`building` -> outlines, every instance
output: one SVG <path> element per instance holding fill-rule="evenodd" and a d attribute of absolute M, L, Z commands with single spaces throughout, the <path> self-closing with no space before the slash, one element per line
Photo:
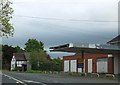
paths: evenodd
<path fill-rule="evenodd" d="M 96 44 L 80 43 L 70 43 L 63 45 L 56 46 L 54 47 L 50 47 L 50 51 L 52 52 L 52 51 L 56 52 L 54 51 L 61 52 L 73 52 L 77 54 L 69 56 L 64 56 L 63 59 L 63 71 L 66 72 L 77 72 L 94 73 L 107 73 L 116 74 L 120 74 L 120 54 L 119 56 L 120 48 L 120 42 L 119 44 L 120 40 L 120 35 L 107 42 L 107 44 Z"/>
<path fill-rule="evenodd" d="M 20 71 L 24 70 L 22 71 L 31 70 L 31 64 L 29 62 L 29 53 L 13 53 L 13 56 L 11 62 L 11 70 L 22 70 Z"/>
<path fill-rule="evenodd" d="M 120 49 L 119 51 L 119 52 L 112 56 L 114 56 L 114 74 L 120 74 Z M 114 45 L 116 45 L 118 48 L 119 50 L 120 48 L 120 35 L 118 35 L 118 36 L 107 42 L 107 44 Z"/>
<path fill-rule="evenodd" d="M 93 73 L 109 73 L 111 74 L 112 73 L 113 75 L 114 71 L 114 63 L 112 55 L 102 54 L 84 54 L 84 60 L 82 60 L 82 58 L 80 54 L 76 54 L 74 55 L 68 56 L 64 56 L 63 59 L 63 71 L 66 72 L 78 72 Z M 82 68 L 84 68 L 83 70 L 82 72 Z"/>

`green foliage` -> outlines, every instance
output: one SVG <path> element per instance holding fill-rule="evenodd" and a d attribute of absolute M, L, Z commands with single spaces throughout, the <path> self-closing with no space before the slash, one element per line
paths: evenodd
<path fill-rule="evenodd" d="M 25 50 L 28 52 L 36 51 L 39 52 L 44 50 L 44 46 L 43 42 L 40 41 L 40 42 L 35 39 L 29 39 L 25 44 Z"/>
<path fill-rule="evenodd" d="M 15 48 L 15 52 L 24 52 L 24 51 L 21 47 L 17 46 Z"/>
<path fill-rule="evenodd" d="M 37 57 L 36 60 L 33 62 L 34 59 L 32 61 L 32 69 L 34 70 L 47 71 L 62 71 L 62 60 L 60 58 L 54 59 L 51 61 L 47 59 L 46 58 L 43 62 L 41 57 L 39 61 L 38 61 Z M 34 58 L 36 57 L 32 57 Z M 36 55 L 36 54 L 35 53 L 35 55 Z M 39 64 L 39 65 L 38 66 L 38 64 Z"/>
<path fill-rule="evenodd" d="M 32 65 L 32 69 L 35 70 L 39 70 L 37 69 L 41 70 L 45 69 L 44 70 L 46 69 L 42 66 L 42 69 L 41 66 L 42 65 L 44 64 L 45 67 L 45 65 L 49 67 L 48 64 L 50 61 L 48 58 L 49 57 L 45 50 L 44 51 L 44 46 L 43 42 L 39 41 L 35 39 L 29 39 L 25 44 L 25 51 L 30 52 L 30 60 L 29 60 Z"/>
<path fill-rule="evenodd" d="M 2 49 L 3 53 L 3 57 L 2 60 L 3 58 L 3 63 L 6 62 L 10 63 L 14 52 L 15 52 L 15 50 L 12 46 L 4 45 L 3 45 Z"/>
<path fill-rule="evenodd" d="M 38 69 L 41 63 L 42 65 L 45 61 L 46 63 L 50 61 L 47 59 L 48 56 L 46 52 L 42 51 L 38 52 L 36 51 L 32 51 L 30 54 L 30 62 L 32 65 L 34 70 L 35 68 Z"/>
<path fill-rule="evenodd" d="M 50 57 L 46 52 L 44 49 L 44 45 L 40 40 L 40 42 L 35 39 L 29 39 L 25 44 L 25 50 L 28 52 L 30 52 L 30 60 L 29 60 L 32 65 L 32 69 L 34 70 L 49 71 L 61 71 L 62 69 L 62 60 L 60 58 L 54 59 L 51 61 Z"/>
<path fill-rule="evenodd" d="M 53 61 L 53 63 L 57 64 L 61 64 L 62 62 L 62 60 L 58 57 L 59 58 L 55 58 L 51 61 Z"/>
<path fill-rule="evenodd" d="M 8 36 L 6 37 L 10 36 L 13 36 L 14 28 L 12 24 L 10 22 L 11 17 L 12 19 L 13 10 L 10 6 L 10 4 L 13 4 L 8 0 L 1 0 L 0 7 L 2 7 L 2 9 L 0 9 L 0 25 L 1 23 L 0 32 L 0 36 Z"/>
<path fill-rule="evenodd" d="M 2 47 L 2 53 L 3 51 L 2 58 L 2 63 L 3 67 L 2 65 L 3 69 L 8 69 L 9 70 L 10 69 L 10 65 L 13 54 L 15 51 L 15 50 L 12 46 L 4 45 Z"/>
<path fill-rule="evenodd" d="M 54 65 L 55 66 L 54 71 L 62 71 L 62 61 L 59 57 L 52 60 L 52 61 Z"/>

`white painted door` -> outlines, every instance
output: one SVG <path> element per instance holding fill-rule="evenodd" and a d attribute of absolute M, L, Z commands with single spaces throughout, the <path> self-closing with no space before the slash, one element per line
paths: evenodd
<path fill-rule="evenodd" d="M 69 72 L 69 60 L 65 60 L 64 63 L 64 72 Z"/>
<path fill-rule="evenodd" d="M 92 73 L 92 59 L 88 59 L 88 73 Z"/>
<path fill-rule="evenodd" d="M 76 69 L 77 71 L 76 67 L 77 69 L 77 60 L 71 60 L 71 72 L 77 72 Z"/>
<path fill-rule="evenodd" d="M 97 59 L 97 72 L 100 73 L 107 73 L 108 71 L 108 65 L 107 58 L 100 58 L 102 59 Z"/>

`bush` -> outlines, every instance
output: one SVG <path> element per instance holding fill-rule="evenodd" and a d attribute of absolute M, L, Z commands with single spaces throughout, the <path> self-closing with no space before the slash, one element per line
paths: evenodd
<path fill-rule="evenodd" d="M 62 67 L 61 69 L 61 65 L 57 65 L 53 63 L 49 62 L 43 62 L 45 63 L 41 63 L 39 66 L 39 68 L 37 64 L 32 64 L 32 70 L 36 70 L 47 71 L 61 71 Z"/>

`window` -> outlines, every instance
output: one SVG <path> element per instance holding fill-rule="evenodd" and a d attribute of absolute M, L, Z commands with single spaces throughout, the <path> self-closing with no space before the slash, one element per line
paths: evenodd
<path fill-rule="evenodd" d="M 23 66 L 22 65 L 21 61 L 17 61 L 17 66 L 19 67 Z"/>

